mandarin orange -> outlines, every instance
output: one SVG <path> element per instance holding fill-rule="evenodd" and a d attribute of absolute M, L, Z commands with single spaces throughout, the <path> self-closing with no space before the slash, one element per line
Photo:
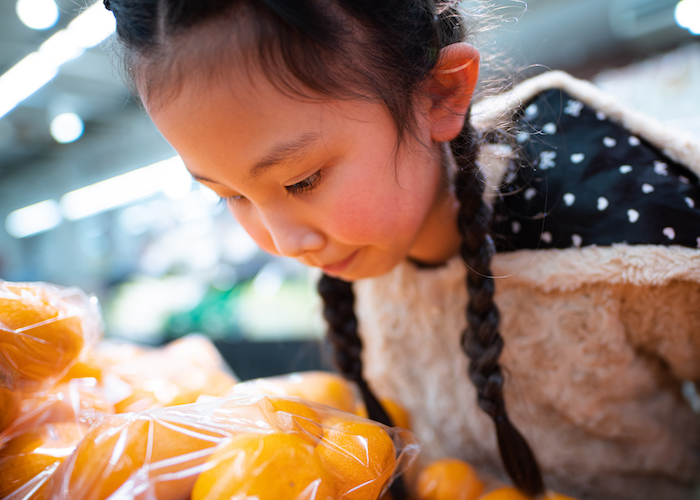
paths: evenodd
<path fill-rule="evenodd" d="M 274 397 L 269 397 L 268 400 L 275 413 L 274 420 L 277 425 L 285 432 L 296 432 L 314 446 L 323 437 L 323 429 L 321 426 L 321 419 L 316 411 L 304 403 L 287 399 Z"/>
<path fill-rule="evenodd" d="M 236 380 L 228 371 L 223 360 L 210 341 L 195 335 L 186 337 L 173 342 L 162 348 L 130 350 L 124 345 L 119 346 L 118 352 L 130 355 L 125 359 L 107 355 L 102 348 L 98 351 L 104 365 L 103 376 L 108 381 L 116 381 L 128 389 L 115 404 L 116 413 L 134 412 L 157 408 L 193 403 L 202 395 L 220 397 L 235 384 Z"/>
<path fill-rule="evenodd" d="M 4 383 L 5 387 L 32 391 L 47 378 L 60 377 L 76 359 L 84 344 L 81 318 L 76 316 L 70 305 L 44 287 L 29 284 L 15 285 L 7 283 L 0 283 L 0 323 L 5 327 L 0 330 L 0 363 L 7 372 L 16 374 L 12 383 Z"/>
<path fill-rule="evenodd" d="M 310 371 L 308 372 L 300 372 L 282 376 L 256 379 L 240 383 L 232 387 L 227 396 L 246 394 L 266 394 L 282 396 L 295 396 L 338 409 L 345 412 L 352 412 L 356 405 L 356 397 L 352 384 L 337 374 L 319 371 Z"/>
<path fill-rule="evenodd" d="M 323 464 L 335 477 L 339 498 L 346 500 L 376 500 L 391 477 L 394 470 L 396 458 L 396 450 L 391 438 L 381 426 L 371 422 L 348 420 L 337 423 L 330 428 L 324 430 L 323 438 L 316 447 L 316 451 Z"/>
<path fill-rule="evenodd" d="M 44 396 L 32 398 L 25 398 L 21 403 L 21 413 L 6 430 L 4 437 L 12 437 L 26 432 L 40 425 L 50 423 L 73 422 L 83 424 L 89 427 L 92 423 L 104 415 L 113 413 L 113 406 L 106 401 L 101 389 L 94 378 L 75 379 L 65 383 L 61 383 L 54 387 Z"/>
<path fill-rule="evenodd" d="M 410 417 L 406 409 L 401 406 L 400 404 L 389 398 L 380 398 L 380 402 L 387 413 L 392 420 L 393 426 L 409 430 L 411 430 Z M 354 412 L 355 414 L 364 418 L 368 418 L 367 412 L 364 404 L 359 404 Z"/>
<path fill-rule="evenodd" d="M 12 424 L 19 414 L 20 404 L 20 395 L 8 388 L 0 387 L 0 433 Z"/>
<path fill-rule="evenodd" d="M 94 378 L 100 382 L 102 378 L 102 368 L 97 360 L 93 358 L 84 358 L 77 361 L 72 365 L 61 380 L 60 382 L 67 382 L 73 379 L 82 378 Z"/>
<path fill-rule="evenodd" d="M 305 439 L 296 434 L 271 433 L 273 434 L 244 434 L 234 437 L 232 441 L 215 452 L 208 462 L 212 467 L 200 475 L 192 492 L 191 500 L 228 500 L 232 498 L 247 498 L 252 497 L 258 500 L 292 500 L 296 499 L 317 500 L 334 500 L 338 498 L 331 478 L 314 452 L 314 447 Z"/>
<path fill-rule="evenodd" d="M 417 490 L 418 500 L 476 500 L 483 491 L 484 486 L 473 467 L 462 460 L 447 458 L 435 461 L 423 469 L 418 476 Z"/>
<path fill-rule="evenodd" d="M 71 499 L 104 500 L 125 483 L 138 470 L 147 467 L 138 479 L 147 482 L 152 486 L 144 494 L 162 500 L 187 500 L 199 470 L 197 467 L 203 464 L 209 456 L 208 450 L 214 451 L 214 447 L 224 440 L 225 433 L 192 424 L 163 420 L 156 414 L 143 414 L 111 415 L 92 426 L 71 458 L 70 470 L 59 487 L 71 492 Z"/>
<path fill-rule="evenodd" d="M 0 450 L 0 498 L 6 498 L 11 493 L 24 497 L 20 492 L 43 489 L 46 482 L 60 464 L 71 454 L 87 431 L 87 427 L 73 422 L 63 422 L 43 425 L 15 437 L 7 442 Z"/>
<path fill-rule="evenodd" d="M 510 487 L 502 487 L 492 491 L 479 498 L 479 500 L 534 500 L 529 497 L 516 488 L 508 486 Z"/>
<path fill-rule="evenodd" d="M 534 500 L 520 491 L 513 487 L 503 487 L 492 491 L 479 498 L 479 500 Z M 554 492 L 548 491 L 540 500 L 574 500 L 573 498 Z"/>

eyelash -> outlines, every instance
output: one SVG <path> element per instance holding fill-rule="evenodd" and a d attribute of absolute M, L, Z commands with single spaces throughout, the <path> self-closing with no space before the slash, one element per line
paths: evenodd
<path fill-rule="evenodd" d="M 290 186 L 284 186 L 288 194 L 295 195 L 303 194 L 311 191 L 317 187 L 321 180 L 323 172 L 319 170 L 305 179 Z M 242 201 L 245 197 L 238 195 L 234 196 L 222 197 L 221 201 L 225 203 Z"/>
<path fill-rule="evenodd" d="M 320 183 L 323 172 L 319 170 L 305 179 L 299 182 L 289 186 L 285 186 L 285 188 L 289 194 L 295 195 L 299 195 L 311 191 L 317 187 Z"/>

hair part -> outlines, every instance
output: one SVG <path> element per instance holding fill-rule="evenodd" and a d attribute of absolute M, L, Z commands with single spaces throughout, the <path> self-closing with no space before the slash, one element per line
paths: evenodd
<path fill-rule="evenodd" d="M 386 105 L 396 126 L 400 140 L 415 126 L 413 103 L 436 62 L 439 49 L 464 38 L 466 29 L 455 12 L 443 7 L 443 16 L 437 15 L 437 6 L 430 2 L 411 2 L 419 8 L 401 9 L 398 1 L 377 2 L 373 0 L 313 0 L 292 3 L 276 0 L 200 0 L 196 3 L 185 0 L 110 0 L 110 7 L 117 19 L 117 31 L 124 74 L 132 92 L 148 102 L 150 108 L 175 97 L 188 74 L 202 75 L 201 81 L 226 80 L 231 65 L 238 65 L 250 73 L 258 70 L 281 91 L 299 98 L 310 99 L 336 98 L 378 101 Z M 446 25 L 435 30 L 436 21 Z"/>

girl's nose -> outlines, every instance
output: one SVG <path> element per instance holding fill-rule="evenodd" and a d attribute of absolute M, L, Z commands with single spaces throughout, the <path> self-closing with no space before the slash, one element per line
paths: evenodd
<path fill-rule="evenodd" d="M 269 231 L 278 253 L 284 256 L 295 258 L 300 257 L 306 253 L 320 250 L 324 247 L 326 240 L 323 234 L 315 228 L 302 224 L 295 224 L 286 218 L 283 220 L 277 220 L 276 224 L 267 225 Z"/>

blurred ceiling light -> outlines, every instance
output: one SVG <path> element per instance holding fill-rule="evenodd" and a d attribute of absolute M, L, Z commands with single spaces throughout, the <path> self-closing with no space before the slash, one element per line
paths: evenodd
<path fill-rule="evenodd" d="M 95 46 L 112 34 L 115 29 L 115 19 L 112 13 L 106 10 L 102 3 L 98 1 L 73 20 L 65 29 L 56 33 L 43 43 L 36 52 L 31 53 L 0 77 L 0 118 L 7 114 L 21 102 L 54 78 L 58 73 L 60 66 L 66 62 L 79 56 L 87 49 Z"/>
<path fill-rule="evenodd" d="M 191 186 L 191 178 L 179 156 L 171 158 L 67 193 L 60 200 L 60 209 L 64 217 L 69 220 L 77 220 L 125 205 L 138 200 L 143 199 L 172 188 L 174 179 L 181 179 L 187 176 Z M 182 189 L 184 182 L 176 189 Z M 176 184 L 182 181 L 177 180 Z"/>
<path fill-rule="evenodd" d="M 50 131 L 53 138 L 60 143 L 68 143 L 73 142 L 82 136 L 84 129 L 84 125 L 82 120 L 76 113 L 63 113 L 56 116 L 52 121 L 50 125 Z"/>
<path fill-rule="evenodd" d="M 59 225 L 62 220 L 56 200 L 47 200 L 11 212 L 7 217 L 5 223 L 5 227 L 8 233 L 15 238 L 23 238 L 37 234 L 51 229 Z"/>
<path fill-rule="evenodd" d="M 28 27 L 37 30 L 44 30 L 53 27 L 59 19 L 59 10 L 53 0 L 18 0 L 16 6 L 16 12 L 20 20 Z"/>
<path fill-rule="evenodd" d="M 688 29 L 693 35 L 700 35 L 700 0 L 682 0 L 676 5 L 674 15 L 676 23 L 681 27 Z"/>

